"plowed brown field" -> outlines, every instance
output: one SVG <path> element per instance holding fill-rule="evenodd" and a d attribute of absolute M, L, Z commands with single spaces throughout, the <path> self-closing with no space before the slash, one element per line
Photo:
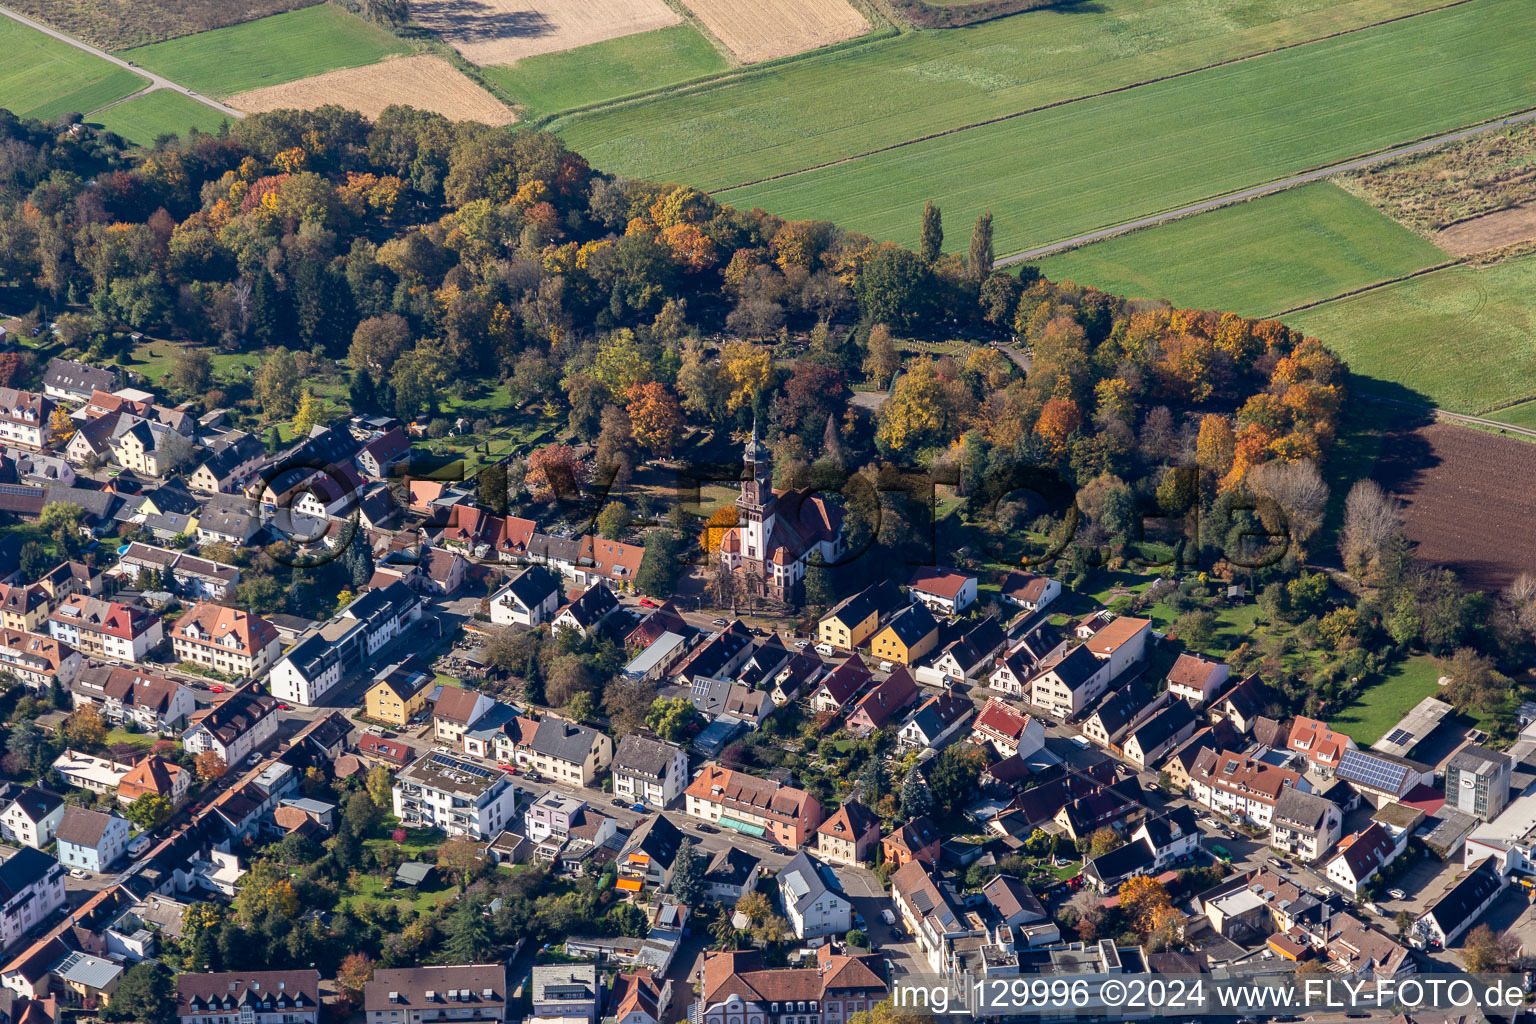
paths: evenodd
<path fill-rule="evenodd" d="M 429 54 L 395 58 L 360 68 L 342 69 L 299 80 L 237 94 L 228 100 L 230 105 L 250 113 L 286 108 L 310 109 L 333 103 L 375 117 L 391 104 L 409 105 L 457 120 L 477 121 L 493 125 L 507 125 L 517 120 L 513 112 L 443 59 Z"/>
<path fill-rule="evenodd" d="M 685 4 L 725 46 L 744 62 L 755 62 L 790 55 L 862 35 L 871 30 L 863 15 L 845 0 L 682 0 Z"/>
<path fill-rule="evenodd" d="M 1405 500 L 1406 529 L 1421 559 L 1454 568 L 1468 585 L 1482 589 L 1499 589 L 1524 571 L 1536 571 L 1536 490 L 1530 483 L 1536 476 L 1536 445 L 1448 423 L 1436 423 L 1390 435 L 1372 477 Z"/>
<path fill-rule="evenodd" d="M 683 19 L 662 0 L 411 0 L 411 15 L 417 23 L 435 32 L 469 60 L 480 65 L 505 65 L 527 56 L 560 51 L 613 38 L 670 26 Z"/>

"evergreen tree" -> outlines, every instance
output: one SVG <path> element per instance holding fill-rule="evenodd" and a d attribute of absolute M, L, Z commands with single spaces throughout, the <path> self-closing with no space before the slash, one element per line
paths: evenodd
<path fill-rule="evenodd" d="M 925 204 L 922 219 L 920 241 L 920 255 L 929 263 L 936 261 L 942 252 L 943 234 L 941 211 L 931 200 Z"/>
<path fill-rule="evenodd" d="M 635 587 L 643 594 L 664 599 L 670 596 L 675 590 L 681 566 L 678 555 L 681 544 L 679 535 L 670 530 L 657 530 L 645 536 L 644 553 L 635 577 Z"/>
<path fill-rule="evenodd" d="M 269 431 L 267 441 L 267 449 L 269 454 L 277 454 L 283 447 L 280 433 L 278 428 L 275 424 Z"/>
<path fill-rule="evenodd" d="M 933 797 L 925 781 L 914 768 L 907 775 L 904 781 L 900 797 L 902 813 L 909 819 L 927 815 L 933 808 Z"/>
<path fill-rule="evenodd" d="M 51 679 L 50 690 L 50 701 L 54 709 L 63 709 L 69 706 L 69 697 L 56 675 Z"/>
<path fill-rule="evenodd" d="M 171 970 L 158 961 L 144 960 L 128 968 L 121 977 L 118 990 L 112 997 L 110 1012 L 114 1019 L 133 1021 L 137 1024 L 167 1024 L 175 1019 L 176 992 Z"/>
<path fill-rule="evenodd" d="M 282 338 L 283 315 L 282 298 L 270 273 L 263 270 L 254 279 L 250 303 L 250 328 L 252 339 L 257 347 L 264 348 L 275 346 Z"/>
<path fill-rule="evenodd" d="M 837 601 L 832 578 L 832 570 L 828 568 L 819 550 L 812 553 L 807 560 L 804 579 L 804 592 L 806 604 L 814 608 L 823 609 L 828 608 Z"/>
<path fill-rule="evenodd" d="M 506 515 L 508 508 L 507 490 L 508 474 L 505 462 L 499 462 L 483 468 L 477 477 L 478 497 L 479 504 L 498 515 Z"/>
<path fill-rule="evenodd" d="M 682 904 L 691 908 L 701 904 L 704 896 L 704 876 L 707 866 L 694 850 L 694 842 L 690 839 L 684 837 L 675 856 L 671 888 L 672 895 Z"/>
<path fill-rule="evenodd" d="M 844 465 L 845 455 L 841 440 L 841 432 L 838 427 L 835 412 L 829 412 L 823 435 L 822 456 L 835 462 L 840 466 Z"/>
<path fill-rule="evenodd" d="M 354 590 L 359 590 L 366 585 L 373 575 L 375 568 L 375 562 L 364 530 L 360 527 L 355 529 L 345 557 L 344 564 L 350 574 Z"/>
<path fill-rule="evenodd" d="M 483 962 L 493 946 L 488 921 L 475 901 L 460 900 L 458 907 L 445 923 L 446 937 L 443 948 L 450 963 L 471 964 Z"/>
<path fill-rule="evenodd" d="M 354 414 L 364 414 L 376 412 L 378 408 L 376 388 L 372 378 L 366 369 L 359 369 L 352 374 L 349 387 L 349 403 Z"/>
<path fill-rule="evenodd" d="M 991 274 L 994 264 L 992 213 L 985 213 L 978 217 L 971 239 L 967 263 L 967 270 L 973 280 L 978 284 Z"/>

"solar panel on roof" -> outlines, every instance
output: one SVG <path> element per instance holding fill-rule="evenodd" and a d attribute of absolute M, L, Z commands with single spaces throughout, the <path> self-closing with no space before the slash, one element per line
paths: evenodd
<path fill-rule="evenodd" d="M 461 772 L 482 779 L 488 779 L 493 777 L 495 773 L 478 765 L 443 754 L 435 753 L 431 755 L 431 763 L 445 769 Z"/>
<path fill-rule="evenodd" d="M 1412 733 L 1404 729 L 1398 728 L 1393 730 L 1386 738 L 1386 742 L 1392 744 L 1399 745 L 1403 744 L 1412 738 Z"/>
<path fill-rule="evenodd" d="M 1359 750 L 1345 751 L 1341 758 L 1337 773 L 1340 778 L 1392 792 L 1400 791 L 1408 772 L 1406 767 Z"/>

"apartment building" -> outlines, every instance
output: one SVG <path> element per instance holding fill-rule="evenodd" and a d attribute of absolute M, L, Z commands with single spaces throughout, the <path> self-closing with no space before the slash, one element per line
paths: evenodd
<path fill-rule="evenodd" d="M 260 615 L 212 603 L 199 603 L 192 606 L 170 629 L 173 652 L 181 660 L 212 669 L 228 676 L 249 678 L 260 676 L 277 660 L 282 650 L 281 640 L 275 627 Z"/>
<path fill-rule="evenodd" d="M 799 847 L 809 840 L 823 819 L 822 805 L 816 797 L 802 790 L 720 767 L 716 764 L 707 764 L 685 791 L 686 813 L 693 817 L 760 838 L 770 838 L 788 847 Z"/>
<path fill-rule="evenodd" d="M 428 752 L 400 772 L 393 789 L 393 812 L 404 823 L 411 826 L 437 828 L 451 836 L 462 835 L 488 841 L 513 824 L 516 801 L 516 790 L 506 773 L 440 749 Z"/>
<path fill-rule="evenodd" d="M 138 662 L 164 641 L 164 631 L 160 618 L 145 609 L 78 593 L 69 596 L 54 609 L 49 618 L 49 632 L 55 638 L 75 648 L 88 657 L 103 657 L 118 661 Z"/>

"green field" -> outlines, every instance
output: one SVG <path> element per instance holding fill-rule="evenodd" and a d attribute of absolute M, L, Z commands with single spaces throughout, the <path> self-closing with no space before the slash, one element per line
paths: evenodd
<path fill-rule="evenodd" d="M 20 115 L 48 120 L 66 113 L 86 113 L 133 93 L 149 84 L 147 79 L 7 18 L 0 18 L 0 106 Z"/>
<path fill-rule="evenodd" d="M 192 126 L 207 132 L 215 132 L 227 116 L 202 103 L 170 90 L 162 89 L 103 110 L 91 120 L 131 141 L 150 146 L 160 135 L 174 133 L 185 137 Z"/>
<path fill-rule="evenodd" d="M 199 92 L 218 97 L 313 76 L 334 69 L 369 65 L 393 54 L 407 53 L 409 48 L 384 30 L 327 3 L 292 12 L 125 51 L 120 56 Z"/>
<path fill-rule="evenodd" d="M 690 24 L 685 24 L 617 38 L 560 52 L 525 58 L 510 66 L 483 68 L 484 76 L 525 108 L 529 119 L 654 90 L 729 70 L 729 63 L 709 41 Z"/>
<path fill-rule="evenodd" d="M 737 76 L 719 85 L 571 118 L 555 127 L 596 166 L 627 174 L 716 188 L 799 169 L 952 128 L 1309 39 L 1437 5 L 1435 0 L 1251 0 L 1237 4 L 1206 0 L 1096 0 L 1086 4 L 1020 14 L 961 29 L 909 33 Z"/>
<path fill-rule="evenodd" d="M 1448 258 L 1445 253 L 1362 201 L 1327 182 L 1319 182 L 1091 245 L 1040 261 L 1041 271 L 1051 280 L 1071 280 L 1130 297 L 1165 298 L 1179 306 L 1233 311 L 1250 316 L 1262 316 L 1440 263 Z"/>
<path fill-rule="evenodd" d="M 768 183 L 725 191 L 719 198 L 739 208 L 761 207 L 784 217 L 822 217 L 876 237 L 914 242 L 924 199 L 941 202 L 954 244 L 965 245 L 966 227 L 984 210 L 996 214 L 996 251 L 1007 253 L 1140 216 L 1528 106 L 1536 83 L 1536 19 L 1528 17 L 1527 0 L 1477 0 L 1465 5 L 1138 89 L 1077 103 Z"/>
<path fill-rule="evenodd" d="M 1365 748 L 1374 743 L 1425 697 L 1434 695 L 1438 689 L 1439 668 L 1435 659 L 1427 655 L 1418 655 L 1392 665 L 1383 679 L 1364 691 L 1356 702 L 1340 712 L 1321 715 L 1333 729 L 1350 736 L 1360 748 Z"/>
<path fill-rule="evenodd" d="M 1489 418 L 1523 427 L 1536 429 L 1536 400 L 1497 410 L 1488 414 Z"/>
<path fill-rule="evenodd" d="M 1536 255 L 1481 268 L 1454 267 L 1286 316 L 1285 322 L 1320 338 L 1347 360 L 1355 375 L 1406 386 L 1440 407 L 1456 412 L 1477 413 L 1514 401 L 1536 397 L 1536 312 L 1530 297 L 1536 293 Z M 1531 412 L 1515 410 L 1494 417 L 1522 423 L 1529 420 Z M 1370 380 L 1356 383 L 1369 390 Z"/>

